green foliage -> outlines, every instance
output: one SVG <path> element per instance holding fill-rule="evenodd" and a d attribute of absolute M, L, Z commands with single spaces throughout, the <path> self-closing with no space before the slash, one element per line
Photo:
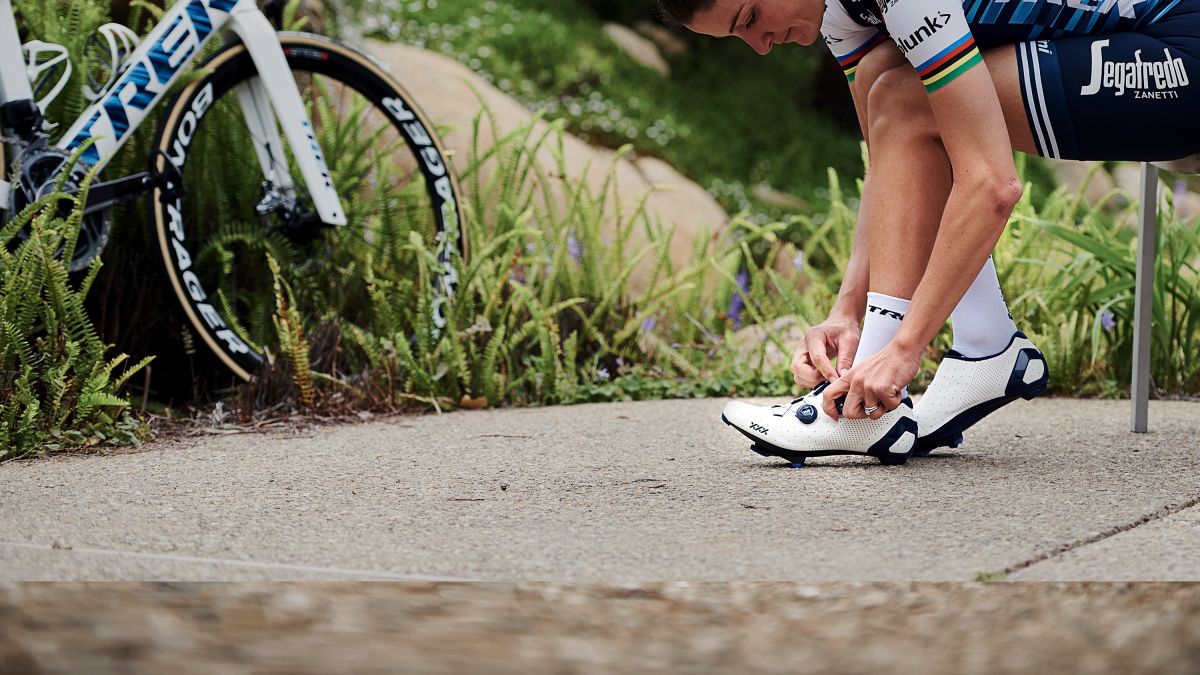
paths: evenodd
<path fill-rule="evenodd" d="M 82 213 L 77 201 L 64 194 L 54 194 L 29 207 L 20 217 L 0 229 L 0 460 L 20 456 L 37 448 L 58 449 L 139 442 L 146 430 L 126 413 L 130 402 L 118 395 L 121 385 L 149 363 L 150 358 L 128 367 L 125 354 L 106 359 L 109 348 L 99 337 L 84 309 L 84 300 L 100 269 L 100 260 L 94 261 L 78 287 L 70 281 L 66 263 L 59 259 L 59 252 L 74 250 Z M 66 219 L 54 217 L 60 200 L 70 200 L 76 207 Z M 14 247 L 10 246 L 21 231 L 26 239 Z"/>
<path fill-rule="evenodd" d="M 976 581 L 980 583 L 994 583 L 1007 581 L 1007 572 L 1003 570 L 999 570 L 995 571 L 976 571 Z"/>
<path fill-rule="evenodd" d="M 1126 395 L 1131 367 L 1137 240 L 1135 228 L 1137 204 L 1131 203 L 1116 211 L 1088 204 L 1080 195 L 1060 189 L 1051 194 L 1037 213 L 1027 198 L 1018 207 L 996 255 L 999 275 L 1012 297 L 1012 313 L 1018 324 L 1039 337 L 1051 369 L 1053 390 L 1061 394 Z M 1195 363 L 1200 347 L 1200 221 L 1182 222 L 1176 217 L 1168 199 L 1168 208 L 1159 209 L 1157 252 L 1155 260 L 1152 359 L 1152 381 L 1160 395 L 1193 395 L 1200 391 L 1200 364 Z"/>
<path fill-rule="evenodd" d="M 305 338 L 300 314 L 296 307 L 293 293 L 290 287 L 284 279 L 278 262 L 268 252 L 267 257 L 268 266 L 274 281 L 273 285 L 276 303 L 276 313 L 272 318 L 276 333 L 277 345 L 291 367 L 301 406 L 311 406 L 315 397 L 315 389 L 309 359 L 309 344 Z"/>
<path fill-rule="evenodd" d="M 854 143 L 804 114 L 793 115 L 795 90 L 764 93 L 761 71 L 783 72 L 802 88 L 813 68 L 807 58 L 732 74 L 715 51 L 682 65 L 668 82 L 623 56 L 576 5 L 545 0 L 443 3 L 381 13 L 398 37 L 455 55 L 554 121 L 501 134 L 487 110 L 477 116 L 471 152 L 457 163 L 469 200 L 471 260 L 455 260 L 461 289 L 444 307 L 445 326 L 434 325 L 436 259 L 425 221 L 405 210 L 409 195 L 366 191 L 368 184 L 391 185 L 396 144 L 357 122 L 363 109 L 350 102 L 339 117 L 324 95 L 309 110 L 340 194 L 367 195 L 345 203 L 355 228 L 338 228 L 307 248 L 238 219 L 245 180 L 246 144 L 233 135 L 198 138 L 191 150 L 203 171 L 186 181 L 207 196 L 201 221 L 215 224 L 200 259 L 208 267 L 254 261 L 257 267 L 239 267 L 245 291 L 217 294 L 222 307 L 242 307 L 234 331 L 277 357 L 248 404 L 262 409 L 264 399 L 315 407 L 374 408 L 520 405 L 675 397 L 792 394 L 787 328 L 821 321 L 832 304 L 850 253 L 861 183 L 843 185 L 839 177 L 858 173 Z M 5 243 L 26 228 L 30 238 L 0 253 L 0 454 L 136 441 L 143 432 L 119 390 L 147 361 L 125 368 L 125 356 L 114 358 L 84 311 L 84 298 L 100 276 L 99 261 L 74 285 L 54 253 L 72 247 L 80 212 L 58 219 L 43 203 L 0 232 Z M 1090 207 L 1075 193 L 1029 190 L 994 255 L 1017 322 L 1048 354 L 1055 393 L 1114 396 L 1127 387 L 1132 322 L 1133 210 Z M 612 180 L 597 190 L 565 181 L 562 132 L 568 129 L 618 148 L 662 155 L 711 187 L 729 207 L 755 207 L 744 184 L 762 181 L 815 198 L 817 207 L 779 223 L 759 216 L 737 218 L 721 238 L 698 236 L 691 264 L 678 269 L 668 255 L 671 231 L 638 204 L 624 203 Z M 1154 380 L 1161 394 L 1196 394 L 1200 389 L 1199 229 L 1162 211 L 1156 274 Z M 67 44 L 78 55 L 90 29 L 104 20 L 104 3 L 25 0 L 23 18 L 38 37 Z M 116 218 L 114 241 L 131 240 L 104 253 L 106 261 L 144 247 L 136 219 Z M 114 176 L 139 169 L 145 154 L 138 138 L 111 169 Z M 152 283 L 133 303 L 138 309 L 172 301 Z M 947 331 L 929 348 L 919 391 L 949 340 Z M 82 104 L 74 81 L 58 105 L 58 114 L 76 113 Z M 238 129 L 236 110 L 213 110 L 213 126 Z M 263 387 L 285 385 L 276 397 L 261 396 Z M 1021 165 L 1028 180 L 1042 167 Z M 538 154 L 557 164 L 547 171 Z M 696 106 L 699 91 L 712 95 Z M 809 144 L 818 135 L 832 144 Z"/>
<path fill-rule="evenodd" d="M 1136 251 L 1136 203 L 1113 198 L 1100 205 L 1090 205 L 1078 194 L 1059 188 L 1045 195 L 1029 184 L 993 254 L 999 277 L 1009 297 L 1010 310 L 1018 326 L 1045 351 L 1051 374 L 1051 394 L 1127 397 L 1131 365 Z M 1167 201 L 1168 208 L 1160 209 L 1155 270 L 1152 358 L 1152 379 L 1159 395 L 1194 395 L 1200 391 L 1200 368 L 1194 356 L 1200 352 L 1200 221 L 1181 222 Z M 832 170 L 829 177 L 829 212 L 794 218 L 797 241 L 804 241 L 807 279 L 819 292 L 814 296 L 832 303 L 841 281 L 841 272 L 849 259 L 861 180 L 855 193 L 847 193 Z M 919 392 L 928 382 L 942 354 L 951 344 L 950 330 L 944 330 L 927 350 L 923 369 L 912 389 Z M 1032 171 L 1026 157 L 1018 156 L 1018 169 L 1026 176 Z M 824 303 L 814 316 L 823 317 Z"/>
<path fill-rule="evenodd" d="M 341 330 L 349 353 L 345 374 L 328 373 L 366 399 L 393 405 L 416 400 L 440 407 L 448 404 L 495 405 L 643 399 L 670 396 L 780 394 L 790 390 L 787 372 L 764 372 L 759 366 L 772 342 L 757 340 L 749 346 L 730 341 L 731 320 L 711 307 L 714 294 L 728 296 L 729 269 L 736 269 L 749 244 L 774 237 L 780 226 L 763 228 L 742 222 L 743 236 L 716 249 L 707 236 L 699 236 L 694 265 L 676 270 L 667 254 L 670 234 L 638 204 L 624 208 L 612 183 L 594 192 L 581 183 L 566 185 L 561 122 L 538 131 L 532 123 L 504 135 L 486 110 L 473 125 L 476 141 L 484 134 L 499 141 L 487 150 L 476 142 L 461 178 L 471 197 L 473 257 L 465 267 L 459 262 L 460 291 L 446 306 L 447 325 L 439 330 L 433 323 L 431 277 L 437 261 L 428 241 L 411 233 L 404 248 L 415 254 L 416 274 L 395 275 L 373 258 L 365 265 L 374 322 L 369 328 L 342 321 Z M 780 314 L 788 294 L 772 300 L 770 292 L 779 290 L 765 272 L 757 276 L 763 304 L 750 310 Z M 636 290 L 630 280 L 638 271 L 652 280 L 643 290 Z M 547 152 L 556 165 L 548 172 L 535 158 Z M 639 246 L 632 242 L 634 233 L 646 232 L 646 242 Z M 367 373 L 367 377 L 347 377 L 348 373 Z M 605 225 L 628 212 L 615 226 Z"/>
<path fill-rule="evenodd" d="M 860 170 L 857 135 L 845 131 L 815 109 L 821 95 L 815 76 L 827 55 L 817 48 L 782 47 L 762 58 L 737 40 L 690 39 L 688 54 L 670 58 L 671 75 L 666 78 L 631 59 L 602 31 L 602 21 L 581 0 L 466 0 L 392 3 L 385 0 L 363 0 L 349 3 L 369 34 L 450 55 L 547 118 L 564 120 L 569 131 L 595 143 L 615 148 L 630 142 L 639 153 L 660 156 L 712 191 L 729 211 L 753 210 L 759 223 L 784 212 L 757 199 L 748 187 L 762 182 L 822 204 L 823 173 L 830 164 L 844 174 Z M 640 16 L 652 22 L 652 2 L 647 1 Z M 849 98 L 841 83 L 834 95 Z"/>
<path fill-rule="evenodd" d="M 94 66 L 86 56 L 85 47 L 87 40 L 99 26 L 108 21 L 108 3 L 91 0 L 76 2 L 64 2 L 60 0 L 20 0 L 14 4 L 23 38 L 27 40 L 34 38 L 50 43 L 62 45 L 68 49 L 73 66 L 73 72 L 67 85 L 46 114 L 52 120 L 73 119 L 88 105 L 80 86 L 87 81 L 86 75 Z"/>

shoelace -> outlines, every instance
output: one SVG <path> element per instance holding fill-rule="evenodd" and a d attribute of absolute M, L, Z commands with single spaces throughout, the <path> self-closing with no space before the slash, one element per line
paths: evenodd
<path fill-rule="evenodd" d="M 783 415 L 789 414 L 796 405 L 807 401 L 807 399 L 817 396 L 828 386 L 829 382 L 822 382 L 813 389 L 807 394 L 793 400 L 785 406 L 781 404 L 774 405 L 771 409 L 784 408 Z"/>

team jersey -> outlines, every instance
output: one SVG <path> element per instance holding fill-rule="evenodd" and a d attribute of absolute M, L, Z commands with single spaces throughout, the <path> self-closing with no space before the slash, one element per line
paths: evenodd
<path fill-rule="evenodd" d="M 928 92 L 941 88 L 981 61 L 980 48 L 1038 40 L 1053 40 L 1066 37 L 1136 31 L 1156 22 L 1173 9 L 1182 0 L 961 0 L 827 0 L 821 31 L 825 41 L 849 80 L 853 80 L 859 62 L 873 47 L 891 38 L 915 68 Z"/>

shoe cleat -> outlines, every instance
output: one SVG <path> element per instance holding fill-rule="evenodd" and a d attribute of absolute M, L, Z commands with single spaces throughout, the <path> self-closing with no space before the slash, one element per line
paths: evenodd
<path fill-rule="evenodd" d="M 738 401 L 728 402 L 722 413 L 722 420 L 752 441 L 751 450 L 761 455 L 785 459 L 798 469 L 808 458 L 835 455 L 855 455 L 872 456 L 889 465 L 903 464 L 910 455 L 917 438 L 917 425 L 913 415 L 913 402 L 906 397 L 897 409 L 889 412 L 877 420 L 833 420 L 823 412 L 823 392 L 828 383 L 824 383 L 809 394 L 786 405 L 756 406 Z"/>
<path fill-rule="evenodd" d="M 963 441 L 963 432 L 994 411 L 1020 398 L 1031 400 L 1045 392 L 1048 384 L 1048 371 L 1044 356 L 1022 332 L 1016 332 L 1005 350 L 991 357 L 967 358 L 952 350 L 946 354 L 926 392 L 914 407 L 914 414 L 919 423 L 920 434 L 912 455 L 923 458 L 939 447 L 957 448 Z"/>

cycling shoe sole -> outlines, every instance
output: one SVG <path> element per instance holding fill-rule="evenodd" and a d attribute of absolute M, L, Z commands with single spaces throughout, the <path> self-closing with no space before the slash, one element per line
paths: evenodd
<path fill-rule="evenodd" d="M 796 468 L 803 467 L 807 458 L 844 455 L 853 456 L 875 456 L 883 465 L 904 465 L 911 454 L 911 450 L 901 453 L 890 452 L 890 448 L 900 441 L 905 433 L 911 433 L 916 439 L 917 431 L 915 421 L 909 418 L 900 419 L 886 435 L 866 451 L 842 451 L 836 450 L 814 451 L 798 451 L 781 448 L 759 438 L 733 424 L 722 413 L 722 421 L 748 438 L 751 442 L 751 451 L 765 457 L 778 457 L 789 462 Z"/>

